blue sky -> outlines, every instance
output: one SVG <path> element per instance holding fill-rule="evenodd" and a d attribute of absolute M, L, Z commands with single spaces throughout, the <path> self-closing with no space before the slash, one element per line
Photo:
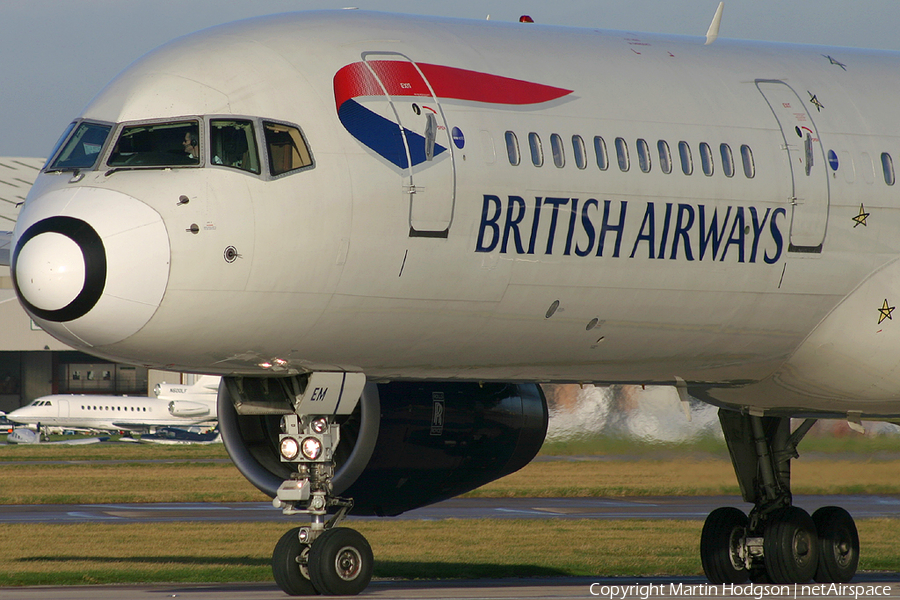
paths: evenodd
<path fill-rule="evenodd" d="M 45 156 L 64 128 L 105 84 L 136 58 L 169 40 L 205 27 L 252 16 L 290 11 L 357 6 L 364 9 L 469 18 L 514 21 L 522 14 L 530 14 L 538 23 L 704 36 L 719 0 L 562 0 L 556 3 L 545 0 L 416 0 L 262 0 L 253 2 L 225 0 L 0 0 L 0 107 L 5 118 L 0 133 L 0 156 Z M 731 0 L 726 2 L 720 37 L 900 50 L 900 4 L 895 0 Z"/>

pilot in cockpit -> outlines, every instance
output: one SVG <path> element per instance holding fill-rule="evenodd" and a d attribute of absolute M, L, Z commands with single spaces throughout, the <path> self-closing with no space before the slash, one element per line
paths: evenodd
<path fill-rule="evenodd" d="M 190 132 L 186 132 L 183 142 L 184 149 L 189 158 L 195 159 L 199 160 L 199 143 L 197 134 Z"/>

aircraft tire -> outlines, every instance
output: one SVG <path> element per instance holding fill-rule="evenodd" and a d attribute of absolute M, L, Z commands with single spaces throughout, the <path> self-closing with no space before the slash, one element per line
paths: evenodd
<path fill-rule="evenodd" d="M 704 572 L 711 583 L 715 584 L 732 583 L 737 584 L 744 583 L 749 575 L 738 554 L 748 523 L 748 518 L 741 510 L 731 507 L 722 507 L 710 512 L 702 529 L 700 545 L 701 562 Z"/>
<path fill-rule="evenodd" d="M 766 570 L 772 583 L 778 584 L 805 583 L 812 579 L 818 566 L 819 543 L 815 525 L 807 512 L 800 508 L 791 506 L 774 513 L 769 519 L 764 532 L 763 549 Z"/>
<path fill-rule="evenodd" d="M 834 506 L 820 507 L 813 513 L 812 518 L 815 525 L 819 541 L 819 555 L 815 581 L 822 583 L 848 583 L 856 573 L 859 557 L 859 541 L 857 529 L 853 518 L 845 509 Z"/>
<path fill-rule="evenodd" d="M 374 559 L 370 545 L 362 535 L 353 529 L 345 528 L 333 528 L 322 533 L 312 544 L 309 555 L 309 572 L 311 582 L 320 593 L 327 595 L 357 595 L 367 587 L 372 577 Z"/>
<path fill-rule="evenodd" d="M 301 543 L 299 539 L 299 527 L 287 531 L 276 544 L 272 557 L 272 568 L 275 581 L 279 588 L 287 594 L 293 596 L 304 596 L 315 595 L 319 593 L 306 574 L 297 559 L 305 552 L 309 552 L 309 546 Z"/>

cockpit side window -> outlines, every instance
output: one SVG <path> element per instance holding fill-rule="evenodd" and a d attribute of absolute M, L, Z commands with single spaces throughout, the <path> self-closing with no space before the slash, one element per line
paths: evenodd
<path fill-rule="evenodd" d="M 253 123 L 248 120 L 224 119 L 211 119 L 210 124 L 210 148 L 211 164 L 225 166 L 259 174 L 260 168 L 256 140 L 254 133 Z"/>
<path fill-rule="evenodd" d="M 61 135 L 51 151 L 45 164 L 43 169 L 47 169 L 61 147 L 76 126 L 77 122 L 71 122 Z"/>
<path fill-rule="evenodd" d="M 145 167 L 196 166 L 201 163 L 199 125 L 196 120 L 145 124 L 125 126 L 121 131 L 107 163 L 111 167 Z"/>
<path fill-rule="evenodd" d="M 283 124 L 265 121 L 263 122 L 268 156 L 270 172 L 273 177 L 290 171 L 310 166 L 313 162 L 308 148 L 299 130 L 295 127 Z"/>
<path fill-rule="evenodd" d="M 70 130 L 74 130 L 62 146 L 61 150 L 47 171 L 55 171 L 81 169 L 90 169 L 95 165 L 111 129 L 110 125 L 84 121 L 76 125 L 70 125 Z"/>

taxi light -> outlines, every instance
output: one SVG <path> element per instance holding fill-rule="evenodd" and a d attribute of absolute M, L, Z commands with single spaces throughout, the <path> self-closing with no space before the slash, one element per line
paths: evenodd
<path fill-rule="evenodd" d="M 317 460 L 320 456 L 322 452 L 322 442 L 318 438 L 310 436 L 303 439 L 301 445 L 301 451 L 304 457 L 309 460 Z"/>
<path fill-rule="evenodd" d="M 280 443 L 280 451 L 282 456 L 285 460 L 292 461 L 300 454 L 300 445 L 296 439 L 292 437 L 284 437 Z"/>

